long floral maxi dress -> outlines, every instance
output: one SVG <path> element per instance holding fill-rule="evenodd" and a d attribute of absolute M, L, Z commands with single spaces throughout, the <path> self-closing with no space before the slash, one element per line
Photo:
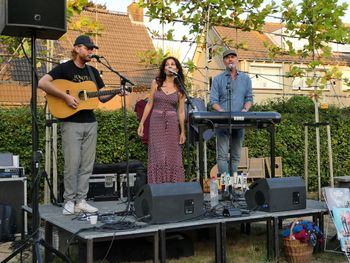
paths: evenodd
<path fill-rule="evenodd" d="M 184 170 L 183 166 L 181 145 L 179 143 L 179 126 L 177 110 L 178 100 L 179 96 L 177 91 L 167 95 L 161 90 L 157 90 L 154 95 L 154 98 L 152 114 L 150 119 L 148 153 L 148 170 L 147 168 L 148 183 L 161 183 L 184 182 Z"/>

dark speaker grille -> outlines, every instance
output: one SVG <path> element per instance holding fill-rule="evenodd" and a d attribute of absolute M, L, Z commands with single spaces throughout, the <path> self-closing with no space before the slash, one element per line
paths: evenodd
<path fill-rule="evenodd" d="M 25 189 L 26 185 L 25 182 L 25 178 L 15 178 L 13 179 L 0 179 L 0 203 L 5 204 L 11 205 L 15 210 L 16 214 L 16 219 L 17 231 L 21 233 L 22 227 L 22 222 L 23 218 L 22 209 L 22 205 L 26 205 L 25 198 L 26 198 L 25 193 Z"/>
<path fill-rule="evenodd" d="M 24 0 L 8 0 L 8 24 L 20 24 L 27 25 L 48 27 L 52 28 L 65 29 L 65 5 L 62 0 L 36 0 L 32 1 Z"/>
<path fill-rule="evenodd" d="M 0 13 L 2 11 L 0 25 L 1 34 L 13 36 L 17 36 L 30 37 L 34 35 L 38 38 L 49 39 L 57 39 L 66 32 L 66 0 L 30 0 L 32 1 L 24 0 L 0 0 Z"/>
<path fill-rule="evenodd" d="M 261 191 L 257 191 L 255 195 L 255 201 L 258 206 L 263 206 L 261 205 L 265 204 L 265 197 L 263 192 Z"/>
<path fill-rule="evenodd" d="M 143 217 L 144 216 L 150 215 L 150 211 L 148 201 L 145 199 L 143 199 L 141 203 Z"/>

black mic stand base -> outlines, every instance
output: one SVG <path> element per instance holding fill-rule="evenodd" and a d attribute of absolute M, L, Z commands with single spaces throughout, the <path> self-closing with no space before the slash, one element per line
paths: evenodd
<path fill-rule="evenodd" d="M 39 245 L 41 245 L 47 250 L 54 254 L 65 262 L 71 263 L 72 261 L 65 255 L 61 252 L 57 250 L 47 243 L 45 240 L 41 239 L 41 238 L 35 241 L 32 236 L 23 241 L 22 245 L 13 251 L 9 256 L 4 259 L 1 263 L 5 263 L 8 262 L 20 253 L 21 253 L 30 247 L 33 246 L 35 247 L 35 252 L 34 252 L 36 256 L 37 262 L 42 262 L 40 255 L 40 252 Z M 22 254 L 21 256 L 21 263 L 22 261 Z M 45 261 L 49 261 L 47 260 L 45 259 Z"/>

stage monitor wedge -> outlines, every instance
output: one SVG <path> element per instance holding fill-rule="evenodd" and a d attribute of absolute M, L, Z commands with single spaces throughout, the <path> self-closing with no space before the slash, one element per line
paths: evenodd
<path fill-rule="evenodd" d="M 66 0 L 0 0 L 0 34 L 3 35 L 19 37 L 33 37 L 41 39 L 58 39 L 67 32 L 66 17 Z"/>
<path fill-rule="evenodd" d="M 305 184 L 302 178 L 297 176 L 292 176 L 290 177 L 274 178 L 270 178 L 260 179 L 251 184 L 245 194 L 245 198 L 249 209 L 252 210 L 259 210 L 269 212 L 273 212 L 293 210 L 304 209 L 306 208 L 306 189 Z"/>
<path fill-rule="evenodd" d="M 135 197 L 135 201 L 134 203 L 136 216 L 140 219 L 151 224 L 177 222 L 184 221 L 196 218 L 198 218 L 204 214 L 203 199 L 204 199 L 202 189 L 198 182 L 184 182 L 180 183 L 147 184 L 143 186 Z"/>

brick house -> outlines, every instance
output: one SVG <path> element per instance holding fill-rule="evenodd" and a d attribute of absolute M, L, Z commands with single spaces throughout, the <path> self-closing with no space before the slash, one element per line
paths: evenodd
<path fill-rule="evenodd" d="M 295 64 L 301 67 L 306 67 L 308 60 L 302 60 L 298 58 L 289 56 L 278 56 L 272 60 L 268 55 L 268 49 L 263 43 L 274 44 L 280 46 L 285 45 L 285 37 L 282 37 L 283 33 L 283 25 L 279 23 L 266 23 L 263 29 L 263 33 L 253 31 L 245 32 L 238 29 L 219 26 L 214 27 L 210 30 L 208 41 L 209 50 L 221 47 L 224 51 L 228 46 L 218 44 L 224 39 L 231 41 L 233 47 L 237 43 L 245 43 L 246 49 L 237 49 L 239 60 L 239 64 L 240 70 L 247 72 L 250 76 L 252 80 L 254 100 L 256 104 L 274 98 L 290 97 L 296 95 L 309 95 L 311 91 L 305 84 L 305 79 L 297 78 L 287 78 L 286 75 L 290 70 L 291 65 Z M 198 46 L 194 56 L 194 63 L 199 69 L 193 73 L 193 90 L 196 91 L 199 97 L 203 97 L 210 92 L 211 79 L 218 74 L 224 69 L 221 52 L 212 58 L 209 51 L 208 64 L 208 77 L 206 81 L 206 57 L 204 49 Z M 343 78 L 350 78 L 350 45 L 332 44 L 333 54 L 332 59 L 327 61 L 327 65 L 323 68 L 318 69 L 317 74 L 322 75 L 324 71 L 336 66 L 343 72 Z M 324 90 L 321 102 L 329 104 L 334 104 L 342 107 L 350 105 L 350 101 L 346 92 L 347 87 L 343 81 L 330 81 Z M 292 38 L 288 38 L 295 46 L 303 42 Z"/>

